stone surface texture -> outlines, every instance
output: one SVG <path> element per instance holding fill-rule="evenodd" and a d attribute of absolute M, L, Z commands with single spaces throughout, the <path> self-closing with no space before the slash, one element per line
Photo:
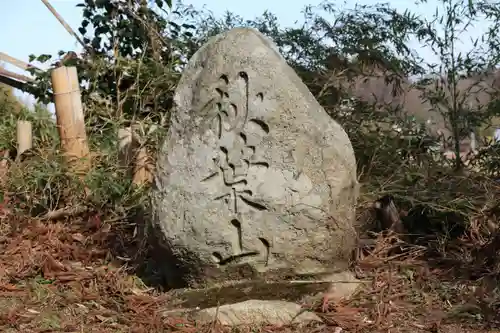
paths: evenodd
<path fill-rule="evenodd" d="M 157 169 L 152 194 L 152 217 L 154 225 L 159 228 L 163 244 L 175 260 L 175 268 L 194 281 L 206 281 L 211 276 L 222 278 L 233 268 L 242 265 L 260 273 L 283 269 L 298 274 L 309 274 L 335 272 L 345 270 L 356 239 L 353 223 L 358 190 L 354 152 L 348 136 L 341 126 L 330 118 L 295 72 L 289 67 L 272 42 L 255 29 L 237 28 L 212 38 L 196 52 L 185 69 L 176 91 L 169 132 L 158 154 Z"/>
<path fill-rule="evenodd" d="M 316 314 L 301 308 L 301 306 L 292 302 L 280 301 L 247 300 L 249 301 L 209 308 L 194 312 L 192 318 L 199 324 L 206 324 L 216 321 L 220 324 L 226 326 L 255 325 L 265 325 L 280 326 L 292 324 L 307 324 L 311 322 L 323 322 Z"/>
<path fill-rule="evenodd" d="M 256 300 L 280 300 L 292 302 L 299 304 L 314 304 L 326 296 L 331 302 L 338 302 L 344 299 L 349 300 L 366 281 L 359 280 L 349 271 L 338 273 L 334 273 L 322 279 L 268 281 L 267 279 L 226 282 L 224 286 L 218 285 L 207 288 L 201 288 L 197 289 L 189 288 L 173 289 L 168 292 L 168 309 L 192 309 L 196 308 L 203 309 L 222 305 L 238 303 L 253 299 Z"/>

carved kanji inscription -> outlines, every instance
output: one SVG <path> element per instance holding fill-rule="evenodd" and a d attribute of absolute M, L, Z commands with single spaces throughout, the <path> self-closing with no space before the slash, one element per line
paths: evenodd
<path fill-rule="evenodd" d="M 248 139 L 251 136 L 264 136 L 269 134 L 270 129 L 266 122 L 260 119 L 252 118 L 251 105 L 257 107 L 264 100 L 264 93 L 260 92 L 251 97 L 249 91 L 249 78 L 246 72 L 241 71 L 233 80 L 227 75 L 220 75 L 219 84 L 215 89 L 217 97 L 212 104 L 216 108 L 215 131 L 219 140 L 219 148 L 217 154 L 213 159 L 214 167 L 214 172 L 200 181 L 205 182 L 217 181 L 222 183 L 223 191 L 215 196 L 212 200 L 224 202 L 234 217 L 229 223 L 234 231 L 233 252 L 231 256 L 225 258 L 218 252 L 213 253 L 214 258 L 219 265 L 226 265 L 236 260 L 240 261 L 246 257 L 264 256 L 267 264 L 269 257 L 270 242 L 263 238 L 258 238 L 262 245 L 261 250 L 249 250 L 244 248 L 243 235 L 245 226 L 240 213 L 243 204 L 248 209 L 260 211 L 267 210 L 267 208 L 254 199 L 252 190 L 250 190 L 247 177 L 249 169 L 253 167 L 269 169 L 269 163 L 258 159 L 256 153 L 259 147 L 251 144 Z M 230 91 L 238 88 L 238 94 L 231 96 Z"/>

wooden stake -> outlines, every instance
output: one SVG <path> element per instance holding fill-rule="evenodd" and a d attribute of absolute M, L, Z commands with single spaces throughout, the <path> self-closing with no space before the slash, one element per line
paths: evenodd
<path fill-rule="evenodd" d="M 51 74 L 57 123 L 62 148 L 66 156 L 68 163 L 77 171 L 85 172 L 89 170 L 91 164 L 87 139 L 79 84 L 76 67 L 70 67 L 62 66 L 53 70 Z"/>
<path fill-rule="evenodd" d="M 150 160 L 146 147 L 142 147 L 137 150 L 134 167 L 133 181 L 132 179 L 133 184 L 138 186 L 142 186 L 151 182 L 152 180 L 153 166 Z"/>
<path fill-rule="evenodd" d="M 151 182 L 152 180 L 152 171 L 154 167 L 152 164 L 146 147 L 141 147 L 141 139 L 137 133 L 139 125 L 135 124 L 130 127 L 119 129 L 118 134 L 118 138 L 119 158 L 121 167 L 126 168 L 129 175 L 131 173 L 133 185 L 142 186 Z"/>
<path fill-rule="evenodd" d="M 134 151 L 136 150 L 138 145 L 136 141 L 132 132 L 132 127 L 125 127 L 127 128 L 122 128 L 118 130 L 118 144 L 119 158 L 120 166 L 123 168 L 129 169 L 132 163 L 134 155 Z"/>
<path fill-rule="evenodd" d="M 9 153 L 11 153 L 7 150 L 5 150 L 0 152 L 0 185 L 3 190 L 3 186 L 4 186 L 6 181 L 6 177 L 9 171 Z"/>
<path fill-rule="evenodd" d="M 21 156 L 22 153 L 32 148 L 32 126 L 31 122 L 27 121 L 19 120 L 17 122 L 17 157 Z"/>

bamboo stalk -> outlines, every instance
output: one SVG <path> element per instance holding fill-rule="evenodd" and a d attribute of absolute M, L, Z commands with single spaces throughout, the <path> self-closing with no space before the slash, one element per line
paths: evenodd
<path fill-rule="evenodd" d="M 15 58 L 3 52 L 0 52 L 0 61 L 3 61 L 15 66 L 21 69 L 26 70 L 33 68 L 37 70 L 41 70 L 35 66 L 34 66 L 23 61 Z"/>
<path fill-rule="evenodd" d="M 68 163 L 74 167 L 75 171 L 87 172 L 90 168 L 90 158 L 85 127 L 83 108 L 81 100 L 79 84 L 76 67 L 70 67 L 62 66 L 52 71 L 52 82 L 57 123 L 62 148 L 66 156 Z"/>
<path fill-rule="evenodd" d="M 66 22 L 55 9 L 48 1 L 49 0 L 41 0 L 44 4 L 62 25 L 67 31 L 70 34 L 81 44 L 83 48 L 87 49 L 89 52 L 93 53 L 93 49 L 89 48 L 83 41 L 76 33 Z"/>
<path fill-rule="evenodd" d="M 17 157 L 21 156 L 22 153 L 32 148 L 32 124 L 30 121 L 18 120 L 17 123 Z"/>

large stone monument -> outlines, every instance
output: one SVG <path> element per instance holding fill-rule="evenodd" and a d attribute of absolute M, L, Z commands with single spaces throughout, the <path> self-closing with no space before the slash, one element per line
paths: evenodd
<path fill-rule="evenodd" d="M 295 72 L 289 67 L 272 42 L 255 29 L 238 28 L 214 37 L 196 52 L 185 69 L 176 91 L 169 132 L 158 154 L 157 171 L 152 196 L 152 219 L 170 256 L 164 258 L 171 274 L 179 274 L 192 285 L 256 276 L 287 276 L 327 274 L 346 270 L 356 239 L 353 225 L 358 189 L 355 158 L 350 141 L 342 127 L 330 118 Z"/>

